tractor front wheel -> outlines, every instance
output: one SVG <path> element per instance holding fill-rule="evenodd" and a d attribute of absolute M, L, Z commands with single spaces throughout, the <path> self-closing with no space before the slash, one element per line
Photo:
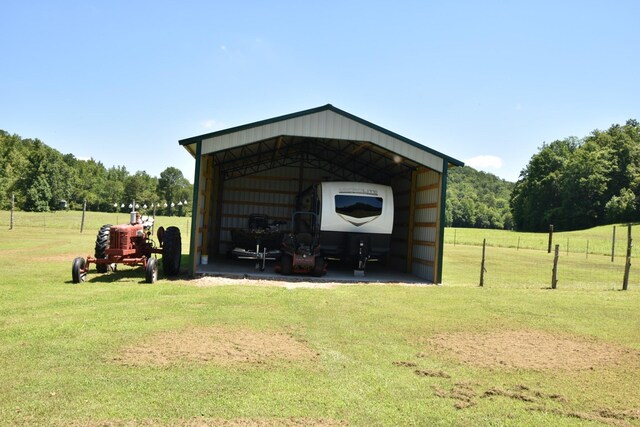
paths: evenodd
<path fill-rule="evenodd" d="M 146 271 L 146 282 L 151 284 L 156 282 L 158 275 L 158 267 L 156 258 L 150 258 L 147 260 Z"/>
<path fill-rule="evenodd" d="M 81 257 L 78 257 L 74 259 L 72 266 L 72 282 L 75 284 L 85 281 L 86 277 L 86 273 L 85 269 L 86 263 L 85 259 Z"/>
<path fill-rule="evenodd" d="M 180 229 L 174 226 L 170 226 L 164 231 L 162 239 L 162 258 L 164 274 L 171 276 L 179 275 L 180 271 L 181 257 L 181 251 L 182 247 Z"/>
<path fill-rule="evenodd" d="M 109 241 L 111 224 L 106 224 L 101 227 L 96 237 L 95 250 L 94 255 L 96 259 L 103 259 L 107 258 L 106 251 L 109 247 Z M 108 269 L 108 264 L 102 264 L 96 263 L 96 269 L 98 273 L 106 273 Z"/>

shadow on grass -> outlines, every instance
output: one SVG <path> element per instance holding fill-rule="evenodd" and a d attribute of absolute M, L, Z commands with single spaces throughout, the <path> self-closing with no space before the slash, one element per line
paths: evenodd
<path fill-rule="evenodd" d="M 132 267 L 128 266 L 124 267 L 120 264 L 116 266 L 116 270 L 103 273 L 99 273 L 94 270 L 88 272 L 84 283 L 113 283 L 125 280 L 139 284 L 148 284 L 146 281 L 146 273 L 144 267 L 140 266 Z M 187 265 L 189 259 L 188 255 L 182 255 L 180 273 L 174 276 L 169 276 L 165 274 L 162 264 L 162 259 L 158 258 L 158 265 L 159 269 L 158 280 L 177 281 L 187 280 L 191 279 L 186 268 L 183 266 Z M 64 282 L 68 284 L 73 284 L 72 279 Z M 141 280 L 134 281 L 137 277 Z"/>

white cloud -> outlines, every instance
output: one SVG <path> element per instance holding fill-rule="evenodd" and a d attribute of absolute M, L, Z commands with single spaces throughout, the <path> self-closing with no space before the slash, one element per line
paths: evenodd
<path fill-rule="evenodd" d="M 484 170 L 491 169 L 501 169 L 503 165 L 502 159 L 499 157 L 491 155 L 479 155 L 481 156 L 476 156 L 469 159 L 465 160 L 465 165 L 470 166 L 476 169 Z"/>
<path fill-rule="evenodd" d="M 216 120 L 212 119 L 208 119 L 210 120 L 206 120 L 201 123 L 202 127 L 208 130 L 219 130 L 224 128 L 225 124 Z"/>

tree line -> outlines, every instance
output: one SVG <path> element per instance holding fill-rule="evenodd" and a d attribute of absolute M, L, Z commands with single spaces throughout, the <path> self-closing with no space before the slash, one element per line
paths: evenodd
<path fill-rule="evenodd" d="M 551 223 L 558 230 L 582 229 L 609 223 L 640 221 L 640 124 L 631 118 L 625 125 L 615 124 L 605 131 L 596 130 L 583 139 L 572 137 L 543 144 L 522 171 L 516 184 L 466 166 L 449 169 L 445 221 L 446 226 L 513 229 L 524 231 L 546 231 Z M 178 168 L 168 167 L 156 178 L 143 171 L 130 174 L 124 166 L 105 167 L 101 162 L 80 160 L 69 154 L 62 154 L 37 139 L 25 139 L 0 130 L 0 209 L 8 209 L 14 193 L 18 208 L 29 211 L 46 211 L 66 208 L 80 209 L 86 200 L 88 210 L 129 212 L 129 204 L 134 198 L 139 205 L 156 206 L 157 213 L 185 215 L 191 211 L 192 186 Z"/>
<path fill-rule="evenodd" d="M 640 222 L 640 124 L 632 119 L 621 125 L 615 124 L 605 131 L 596 130 L 582 140 L 572 137 L 554 141 L 541 147 L 522 171 L 511 195 L 510 205 L 515 228 L 519 230 L 532 231 L 546 231 L 552 223 L 557 230 L 584 229 L 599 225 L 622 222 Z"/>
<path fill-rule="evenodd" d="M 63 209 L 82 209 L 84 202 L 89 210 L 108 212 L 129 212 L 133 199 L 139 206 L 156 207 L 156 214 L 173 215 L 186 215 L 190 212 L 193 187 L 178 168 L 168 167 L 161 173 L 159 178 L 151 176 L 146 171 L 140 171 L 130 174 L 124 166 L 105 167 L 100 161 L 78 159 L 72 154 L 63 154 L 48 146 L 38 139 L 24 139 L 17 135 L 0 130 L 0 209 L 9 209 L 13 194 L 16 207 L 26 211 L 44 212 Z"/>

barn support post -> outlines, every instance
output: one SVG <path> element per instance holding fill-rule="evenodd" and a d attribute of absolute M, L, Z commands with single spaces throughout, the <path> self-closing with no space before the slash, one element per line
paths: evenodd
<path fill-rule="evenodd" d="M 409 217 L 407 235 L 406 272 L 412 273 L 413 265 L 413 240 L 414 238 L 413 233 L 415 217 L 415 205 L 417 178 L 417 171 L 413 170 L 411 173 L 411 184 L 409 200 Z"/>
<path fill-rule="evenodd" d="M 211 220 L 210 222 L 211 210 L 210 212 L 211 199 L 214 194 L 211 190 L 212 184 L 212 165 L 211 158 L 209 155 L 204 162 L 204 166 L 202 169 L 202 175 L 204 181 L 201 186 L 203 218 L 201 229 L 202 234 L 201 257 L 201 263 L 207 263 L 208 261 L 209 250 L 210 228 Z"/>
<path fill-rule="evenodd" d="M 444 230 L 445 220 L 444 222 L 446 207 L 446 195 L 448 171 L 448 159 L 443 159 L 442 173 L 440 175 L 440 192 L 438 200 L 438 217 L 436 223 L 436 246 L 434 280 L 435 283 L 442 283 L 442 270 L 444 246 Z"/>
<path fill-rule="evenodd" d="M 189 273 L 193 276 L 196 271 L 196 265 L 198 238 L 198 219 L 200 207 L 199 190 L 200 178 L 202 142 L 197 142 L 196 146 L 195 165 L 194 179 L 193 196 L 192 216 L 191 227 L 191 237 L 189 253 Z"/>

